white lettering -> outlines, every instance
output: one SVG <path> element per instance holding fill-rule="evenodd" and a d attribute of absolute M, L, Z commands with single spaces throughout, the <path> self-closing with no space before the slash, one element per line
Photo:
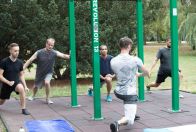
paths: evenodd
<path fill-rule="evenodd" d="M 93 7 L 97 7 L 97 0 L 93 0 Z"/>
<path fill-rule="evenodd" d="M 99 41 L 98 26 L 98 1 L 97 0 L 93 0 L 93 29 L 94 27 L 93 32 L 94 32 L 93 35 L 93 41 L 94 43 L 98 43 Z M 94 52 L 99 52 L 99 47 L 97 46 L 95 47 L 94 48 Z"/>
<path fill-rule="evenodd" d="M 95 46 L 94 48 L 94 52 L 99 52 L 99 46 Z"/>
<path fill-rule="evenodd" d="M 98 43 L 99 42 L 98 33 L 97 33 L 95 34 L 94 35 L 94 41 L 93 39 L 94 43 Z"/>

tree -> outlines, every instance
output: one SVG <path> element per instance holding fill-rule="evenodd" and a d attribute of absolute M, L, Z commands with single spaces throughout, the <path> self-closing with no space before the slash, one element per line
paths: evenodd
<path fill-rule="evenodd" d="M 183 15 L 184 15 L 184 18 L 181 23 L 179 27 L 179 34 L 182 36 L 184 36 L 185 40 L 190 44 L 193 50 L 195 50 L 196 48 L 196 11 L 195 7 L 196 5 L 196 1 L 186 0 L 187 1 L 182 1 L 182 7 L 183 7 L 185 11 Z"/>

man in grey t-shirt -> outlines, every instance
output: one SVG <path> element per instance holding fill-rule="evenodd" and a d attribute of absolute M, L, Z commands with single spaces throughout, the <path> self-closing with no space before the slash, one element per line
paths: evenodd
<path fill-rule="evenodd" d="M 48 38 L 46 42 L 45 48 L 39 50 L 34 53 L 29 60 L 25 63 L 23 68 L 26 69 L 29 65 L 30 64 L 36 59 L 37 60 L 37 64 L 36 73 L 35 82 L 33 88 L 33 96 L 28 98 L 30 99 L 28 100 L 34 100 L 35 95 L 36 95 L 38 87 L 39 88 L 41 88 L 43 83 L 45 84 L 46 97 L 46 101 L 48 104 L 52 104 L 53 102 L 49 99 L 50 87 L 50 82 L 52 78 L 53 70 L 54 65 L 56 57 L 59 57 L 65 59 L 69 59 L 70 57 L 69 55 L 65 54 L 62 53 L 53 49 L 55 42 L 56 41 L 52 38 Z"/>
<path fill-rule="evenodd" d="M 171 77 L 171 47 L 170 49 L 171 45 L 171 40 L 169 37 L 166 41 L 166 45 L 167 47 L 160 48 L 158 52 L 157 53 L 156 57 L 153 64 L 152 65 L 150 71 L 150 75 L 152 71 L 156 64 L 157 64 L 158 60 L 160 60 L 160 65 L 156 80 L 156 81 L 151 83 L 146 86 L 148 91 L 150 91 L 150 88 L 153 87 L 157 87 L 163 82 L 164 82 L 167 77 Z M 181 70 L 179 70 L 179 78 L 181 79 L 182 77 Z M 180 97 L 183 97 L 181 94 Z"/>
<path fill-rule="evenodd" d="M 114 91 L 115 96 L 123 101 L 124 103 L 124 115 L 121 119 L 110 124 L 110 128 L 112 132 L 116 132 L 119 130 L 119 126 L 122 125 L 132 125 L 134 122 L 135 117 L 137 109 L 137 107 L 136 103 L 138 99 L 137 96 L 136 87 L 136 83 L 137 77 L 144 76 L 149 76 L 149 72 L 148 71 L 144 66 L 142 62 L 138 57 L 132 56 L 128 53 L 132 50 L 131 49 L 133 43 L 131 39 L 127 37 L 124 37 L 120 39 L 119 45 L 121 50 L 119 55 L 113 58 L 110 63 L 113 71 L 116 76 L 117 80 L 116 87 Z M 144 73 L 138 73 L 138 69 L 139 69 Z"/>

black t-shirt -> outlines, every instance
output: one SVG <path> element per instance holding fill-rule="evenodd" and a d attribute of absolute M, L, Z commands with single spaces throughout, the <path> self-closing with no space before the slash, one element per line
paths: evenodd
<path fill-rule="evenodd" d="M 20 82 L 19 81 L 19 74 L 23 69 L 23 62 L 19 59 L 17 59 L 14 63 L 8 56 L 6 59 L 5 57 L 2 61 L 1 59 L 0 65 L 0 69 L 3 69 L 4 71 L 3 75 L 4 77 L 5 78 L 10 81 Z"/>
<path fill-rule="evenodd" d="M 165 48 L 166 47 L 159 49 L 159 50 L 156 57 L 158 58 L 156 59 L 160 59 L 160 65 L 159 72 L 164 71 L 171 71 L 171 49 L 169 48 Z"/>

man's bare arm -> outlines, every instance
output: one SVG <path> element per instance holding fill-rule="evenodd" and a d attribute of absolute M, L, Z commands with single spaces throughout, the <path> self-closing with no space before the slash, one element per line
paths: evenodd
<path fill-rule="evenodd" d="M 57 52 L 57 57 L 59 57 L 65 59 L 70 59 L 70 55 L 62 53 L 58 51 Z"/>
<path fill-rule="evenodd" d="M 10 81 L 3 77 L 5 76 L 3 76 L 4 70 L 2 69 L 0 69 L 0 81 L 7 84 L 7 85 L 12 86 L 15 82 L 14 81 Z"/>
<path fill-rule="evenodd" d="M 35 52 L 31 57 L 29 60 L 27 60 L 23 67 L 24 71 L 37 57 L 37 52 Z"/>
<path fill-rule="evenodd" d="M 157 63 L 159 59 L 157 58 L 156 57 L 149 71 L 150 75 L 151 75 L 152 70 L 153 70 Z"/>

